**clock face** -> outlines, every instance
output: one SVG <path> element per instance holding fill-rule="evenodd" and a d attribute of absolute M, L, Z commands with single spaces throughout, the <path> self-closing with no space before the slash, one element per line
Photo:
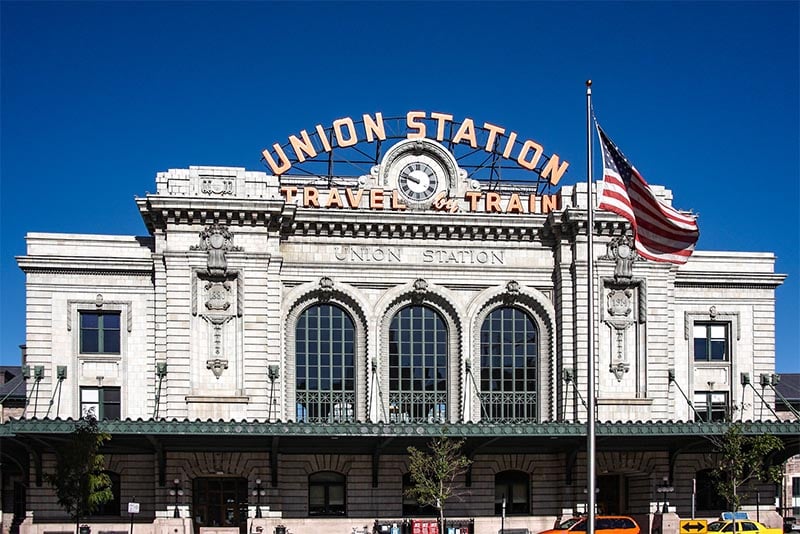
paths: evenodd
<path fill-rule="evenodd" d="M 629 246 L 625 244 L 620 244 L 617 250 L 617 252 L 618 256 L 622 258 L 628 258 L 631 254 L 631 250 Z"/>
<path fill-rule="evenodd" d="M 439 176 L 432 166 L 425 162 L 421 161 L 404 164 L 398 175 L 398 190 L 409 200 L 419 202 L 425 201 L 431 198 L 438 189 L 439 181 Z"/>

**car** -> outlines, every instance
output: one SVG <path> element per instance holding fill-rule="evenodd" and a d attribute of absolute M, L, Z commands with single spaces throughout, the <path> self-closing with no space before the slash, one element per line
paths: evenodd
<path fill-rule="evenodd" d="M 756 534 L 783 534 L 782 528 L 769 528 L 758 522 L 748 519 L 739 519 L 735 521 L 736 525 L 736 532 L 746 532 Z M 707 532 L 734 532 L 733 520 L 719 520 L 708 523 Z"/>
<path fill-rule="evenodd" d="M 640 527 L 633 518 L 626 516 L 599 515 L 595 517 L 595 531 L 604 534 L 640 534 Z M 539 534 L 573 534 L 587 531 L 587 517 L 572 517 L 561 522 L 554 528 L 540 532 Z"/>
<path fill-rule="evenodd" d="M 790 516 L 784 518 L 784 533 L 790 533 L 800 531 L 800 525 L 795 517 Z"/>

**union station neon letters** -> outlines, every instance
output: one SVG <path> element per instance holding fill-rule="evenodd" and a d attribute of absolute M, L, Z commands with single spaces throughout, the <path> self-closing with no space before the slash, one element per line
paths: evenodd
<path fill-rule="evenodd" d="M 539 172 L 537 167 L 544 153 L 542 145 L 531 139 L 518 142 L 518 133 L 488 122 L 478 125 L 472 118 L 464 118 L 455 131 L 447 125 L 456 126 L 453 115 L 439 112 L 409 111 L 406 115 L 407 139 L 430 138 L 440 142 L 446 140 L 456 144 L 468 144 L 471 148 L 497 154 L 505 159 L 516 162 L 521 168 Z M 330 128 L 330 135 L 326 134 L 326 129 L 320 124 L 315 125 L 313 131 L 301 130 L 298 135 L 290 135 L 286 146 L 291 148 L 291 155 L 278 143 L 272 144 L 272 152 L 269 148 L 262 150 L 262 156 L 274 175 L 283 175 L 290 170 L 294 162 L 303 162 L 308 158 L 314 158 L 321 152 L 330 152 L 335 148 L 351 147 L 362 141 L 370 142 L 387 140 L 383 115 L 379 112 L 372 115 L 363 113 L 362 121 L 356 122 L 350 116 L 334 120 Z M 552 154 L 540 171 L 540 177 L 549 180 L 551 185 L 556 185 L 567 170 L 569 163 L 561 160 L 558 155 Z M 435 128 L 428 128 L 433 124 L 429 121 L 435 121 Z M 360 132 L 356 125 L 362 126 Z"/>

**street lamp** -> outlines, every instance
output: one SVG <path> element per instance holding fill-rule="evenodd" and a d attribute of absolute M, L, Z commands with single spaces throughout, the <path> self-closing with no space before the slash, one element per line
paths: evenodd
<path fill-rule="evenodd" d="M 260 506 L 261 497 L 265 495 L 265 491 L 262 486 L 262 479 L 256 479 L 255 483 L 255 487 L 252 491 L 252 495 L 256 497 L 256 503 L 255 518 L 262 518 L 262 514 Z"/>
<path fill-rule="evenodd" d="M 182 488 L 180 483 L 180 479 L 177 478 L 173 480 L 173 487 L 169 490 L 169 494 L 175 497 L 174 506 L 174 513 L 173 518 L 180 518 L 179 505 L 179 497 L 184 495 L 184 492 Z"/>
<path fill-rule="evenodd" d="M 505 534 L 504 523 L 505 518 L 506 514 L 506 498 L 504 493 L 502 500 L 502 505 L 501 526 L 501 534 Z"/>
<path fill-rule="evenodd" d="M 664 476 L 660 485 L 655 489 L 658 493 L 662 494 L 663 504 L 662 513 L 668 513 L 667 494 L 673 492 L 675 488 L 669 484 L 669 476 Z"/>

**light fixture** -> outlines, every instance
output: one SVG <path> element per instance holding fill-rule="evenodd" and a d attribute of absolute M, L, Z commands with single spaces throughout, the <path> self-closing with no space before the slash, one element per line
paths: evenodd
<path fill-rule="evenodd" d="M 173 480 L 173 487 L 169 490 L 169 494 L 175 497 L 174 504 L 174 511 L 173 518 L 180 518 L 179 505 L 179 497 L 183 496 L 184 492 L 182 488 L 180 479 L 177 478 Z"/>
<path fill-rule="evenodd" d="M 256 479 L 254 488 L 252 491 L 252 495 L 256 497 L 256 503 L 255 518 L 262 518 L 262 514 L 260 506 L 261 501 L 261 497 L 265 495 L 266 492 L 263 488 L 261 479 Z"/>

